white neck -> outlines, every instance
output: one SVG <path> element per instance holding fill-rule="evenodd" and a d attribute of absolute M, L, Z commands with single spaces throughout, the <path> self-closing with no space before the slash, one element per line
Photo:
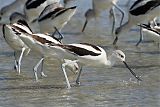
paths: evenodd
<path fill-rule="evenodd" d="M 108 66 L 113 66 L 115 64 L 116 60 L 115 56 L 113 54 L 109 56 L 108 59 L 108 61 L 107 59 L 105 65 Z"/>

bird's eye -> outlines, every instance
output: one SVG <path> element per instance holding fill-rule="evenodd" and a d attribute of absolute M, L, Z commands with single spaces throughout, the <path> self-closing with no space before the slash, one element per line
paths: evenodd
<path fill-rule="evenodd" d="M 124 58 L 124 56 L 118 53 L 118 55 L 122 58 Z"/>
<path fill-rule="evenodd" d="M 121 55 L 120 54 L 121 58 L 125 58 L 123 57 L 125 56 Z"/>

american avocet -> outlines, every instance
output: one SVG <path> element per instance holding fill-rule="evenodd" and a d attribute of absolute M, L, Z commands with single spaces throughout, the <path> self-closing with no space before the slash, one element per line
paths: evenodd
<path fill-rule="evenodd" d="M 23 11 L 22 11 L 24 7 L 24 3 L 28 0 L 15 0 L 15 1 L 8 5 L 2 8 L 1 7 L 0 14 L 0 23 L 5 23 L 5 24 L 9 22 L 9 18 L 12 13 L 15 12 L 23 13 Z"/>
<path fill-rule="evenodd" d="M 47 6 L 47 0 L 27 0 L 24 6 L 24 13 L 27 17 L 28 22 L 31 23 L 29 22 L 34 22 L 35 18 L 36 20 L 37 18 L 45 7 Z"/>
<path fill-rule="evenodd" d="M 20 71 L 21 63 L 23 55 L 27 55 L 30 51 L 30 47 L 29 49 L 28 46 L 26 46 L 24 42 L 20 39 L 18 35 L 21 32 L 17 32 L 15 28 L 18 28 L 23 30 L 31 34 L 32 32 L 28 27 L 26 23 L 24 22 L 26 21 L 20 20 L 18 22 L 13 24 L 14 25 L 10 24 L 4 24 L 2 30 L 3 31 L 3 35 L 6 41 L 10 47 L 14 50 L 15 64 L 15 68 L 18 72 L 20 75 Z M 18 57 L 19 59 L 16 58 Z"/>
<path fill-rule="evenodd" d="M 82 33 L 84 31 L 87 24 L 89 20 L 93 19 L 91 18 L 99 17 L 99 16 L 102 11 L 110 8 L 114 6 L 115 7 L 122 13 L 122 18 L 120 24 L 121 25 L 123 20 L 124 14 L 124 13 L 120 7 L 118 7 L 116 3 L 117 3 L 117 0 L 92 0 L 92 5 L 93 9 L 88 9 L 86 13 L 85 12 L 85 17 L 86 19 L 85 23 L 82 29 Z M 113 21 L 112 32 L 113 32 L 115 24 L 115 19 L 116 21 L 115 14 L 113 8 L 112 8 L 113 12 L 113 16 L 114 20 Z"/>
<path fill-rule="evenodd" d="M 33 70 L 34 70 L 34 74 L 35 74 L 36 81 L 38 81 L 37 70 L 38 66 L 41 64 L 45 57 L 52 57 L 57 58 L 57 56 L 54 50 L 48 47 L 49 43 L 51 45 L 59 45 L 57 44 L 61 45 L 61 42 L 56 38 L 49 36 L 45 34 L 30 34 L 27 32 L 21 29 L 16 29 L 20 32 L 18 36 L 22 39 L 23 42 L 33 51 L 37 52 L 37 56 L 38 55 L 42 56 L 42 60 L 41 58 L 40 60 L 36 65 Z M 76 73 L 78 72 L 79 68 L 78 64 L 76 63 L 71 63 L 73 64 L 69 64 L 67 65 L 69 69 L 75 72 Z M 64 59 L 64 62 L 71 62 L 70 60 L 66 59 Z M 67 77 L 66 74 L 66 72 L 64 72 L 65 77 Z M 66 78 L 66 81 L 68 81 L 67 79 L 69 78 Z"/>
<path fill-rule="evenodd" d="M 51 33 L 55 32 L 54 27 L 55 27 L 59 30 L 61 30 L 62 26 L 63 28 L 75 13 L 76 11 L 76 6 L 65 8 L 60 4 L 58 3 L 54 3 L 52 4 L 47 6 L 41 13 L 38 19 L 38 21 L 40 28 L 41 33 L 48 32 L 50 33 L 53 32 Z"/>
<path fill-rule="evenodd" d="M 141 80 L 129 67 L 125 61 L 125 55 L 121 50 L 117 50 L 113 51 L 113 52 L 109 57 L 106 53 L 104 49 L 98 46 L 93 45 L 86 43 L 79 43 L 81 44 L 77 44 L 59 45 L 49 45 L 49 47 L 53 48 L 59 57 L 63 59 L 64 58 L 73 60 L 73 61 L 69 63 L 76 63 L 74 62 L 80 63 L 78 64 L 82 66 L 81 67 L 85 65 L 85 66 L 100 67 L 112 66 L 114 65 L 116 61 L 122 61 L 129 70 L 134 76 L 136 78 L 141 81 Z M 81 70 L 80 69 L 76 82 L 78 84 L 80 83 L 79 80 L 81 72 Z M 62 64 L 62 69 L 64 73 L 65 71 L 65 67 L 68 63 L 67 62 Z M 70 86 L 69 81 L 67 83 L 68 87 Z"/>
<path fill-rule="evenodd" d="M 160 0 L 139 0 L 135 1 L 133 5 L 130 7 L 129 12 L 128 21 L 121 26 L 117 28 L 115 32 L 116 36 L 115 40 L 114 40 L 113 44 L 117 44 L 116 43 L 118 40 L 118 36 L 124 33 L 125 33 L 133 26 L 144 21 L 148 21 L 154 19 L 155 17 L 160 15 Z"/>
<path fill-rule="evenodd" d="M 157 26 L 153 26 L 149 24 L 148 25 L 146 24 L 142 24 L 138 25 L 142 28 L 142 32 L 141 33 L 143 38 L 143 33 L 145 33 L 149 38 L 158 43 L 160 43 L 160 26 L 156 25 Z M 138 47 L 139 43 L 144 39 L 140 39 L 138 43 L 137 44 Z"/>

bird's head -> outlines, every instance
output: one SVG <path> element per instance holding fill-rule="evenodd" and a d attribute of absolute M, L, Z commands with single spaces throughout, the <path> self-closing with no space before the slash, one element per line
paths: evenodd
<path fill-rule="evenodd" d="M 87 25 L 88 21 L 95 17 L 95 13 L 94 13 L 93 9 L 88 9 L 85 14 L 84 17 L 85 15 L 85 22 L 82 29 L 82 33 L 84 31 Z"/>

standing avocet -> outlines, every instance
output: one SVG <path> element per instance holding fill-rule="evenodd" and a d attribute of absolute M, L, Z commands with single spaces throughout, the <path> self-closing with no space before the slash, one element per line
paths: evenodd
<path fill-rule="evenodd" d="M 86 43 L 79 43 L 81 44 L 77 44 L 59 45 L 50 45 L 49 47 L 54 49 L 57 54 L 60 58 L 64 59 L 64 58 L 73 60 L 73 61 L 69 63 L 75 63 L 76 62 L 80 64 L 78 65 L 85 66 L 99 67 L 112 66 L 114 65 L 116 61 L 122 61 L 125 65 L 130 71 L 134 76 L 136 78 L 141 81 L 141 80 L 129 67 L 125 61 L 125 55 L 121 50 L 117 50 L 113 51 L 113 53 L 109 56 L 108 56 L 103 48 L 101 48 L 101 47 Z M 81 70 L 80 69 L 76 82 L 78 84 L 80 84 L 79 80 L 81 72 Z M 68 63 L 64 63 L 63 62 L 62 67 L 63 72 L 65 72 L 65 67 Z M 70 86 L 69 81 L 67 81 L 68 89 Z"/>
<path fill-rule="evenodd" d="M 122 13 L 122 18 L 120 24 L 121 25 L 123 20 L 124 14 L 124 13 L 121 8 L 117 6 L 117 0 L 92 0 L 92 6 L 93 8 L 92 9 L 88 9 L 86 13 L 85 12 L 85 16 L 86 20 L 84 25 L 82 29 L 82 33 L 84 31 L 87 24 L 89 20 L 93 19 L 91 18 L 99 17 L 100 13 L 105 10 L 108 9 L 112 8 L 113 11 L 113 16 L 114 20 L 113 21 L 112 32 L 113 32 L 115 24 L 116 19 L 115 16 L 114 9 L 112 7 L 114 6 L 115 7 Z"/>
<path fill-rule="evenodd" d="M 144 21 L 149 21 L 155 18 L 155 17 L 160 15 L 160 0 L 138 0 L 130 7 L 129 12 L 128 21 L 121 26 L 117 28 L 115 32 L 116 36 L 115 40 L 114 40 L 113 44 L 116 44 L 118 40 L 118 36 L 123 34 L 125 33 L 133 26 Z"/>
<path fill-rule="evenodd" d="M 14 25 L 10 24 L 4 24 L 2 29 L 3 33 L 3 35 L 6 41 L 10 47 L 14 50 L 15 64 L 15 68 L 18 72 L 20 75 L 20 71 L 21 63 L 23 55 L 28 55 L 29 51 L 30 53 L 30 48 L 26 45 L 25 44 L 19 37 L 18 34 L 21 32 L 17 32 L 15 28 L 18 28 L 23 30 L 31 34 L 32 34 L 32 33 L 31 29 L 29 29 L 26 23 L 24 22 L 26 21 L 20 20 L 18 22 L 13 24 Z"/>
<path fill-rule="evenodd" d="M 42 60 L 41 58 L 36 65 L 33 70 L 34 70 L 34 74 L 35 74 L 36 81 L 38 81 L 37 70 L 38 67 L 46 57 L 52 57 L 57 58 L 57 56 L 54 50 L 48 47 L 49 43 L 51 45 L 59 45 L 57 44 L 61 45 L 61 42 L 56 38 L 49 36 L 48 35 L 39 33 L 40 34 L 31 34 L 27 32 L 22 29 L 16 29 L 18 32 L 22 32 L 17 35 L 21 38 L 21 39 L 31 50 L 36 52 L 38 56 L 39 55 L 42 56 Z M 67 66 L 70 70 L 75 72 L 76 74 L 79 70 L 79 67 L 77 63 L 71 63 L 73 64 L 68 64 Z M 71 60 L 65 59 L 62 61 L 67 62 L 71 62 Z M 64 72 L 65 78 L 66 76 L 66 72 Z M 66 82 L 67 80 L 69 78 L 66 78 Z M 44 75 L 44 76 L 46 75 L 42 74 L 40 75 Z M 43 73 L 42 71 L 41 73 Z"/>
<path fill-rule="evenodd" d="M 76 6 L 65 8 L 59 3 L 54 3 L 49 5 L 48 5 L 41 13 L 38 19 L 38 21 L 40 28 L 40 32 L 42 33 L 47 32 L 51 33 L 55 32 L 54 28 L 56 27 L 59 30 L 61 30 L 62 26 L 63 28 L 75 13 L 76 11 Z"/>

